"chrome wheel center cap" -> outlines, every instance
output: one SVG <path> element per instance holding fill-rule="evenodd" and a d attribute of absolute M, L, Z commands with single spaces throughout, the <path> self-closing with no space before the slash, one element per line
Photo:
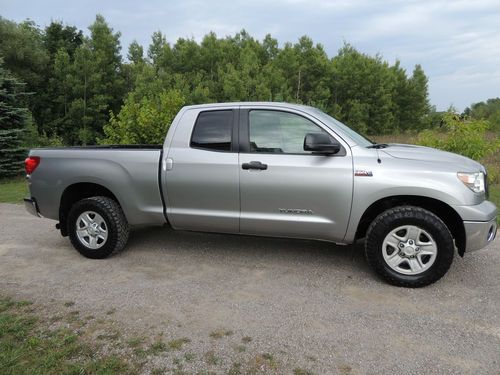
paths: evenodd
<path fill-rule="evenodd" d="M 407 256 L 411 256 L 415 255 L 416 252 L 414 247 L 412 246 L 405 246 L 404 250 L 404 254 Z"/>
<path fill-rule="evenodd" d="M 98 232 L 98 224 L 94 222 L 94 223 L 91 224 L 88 229 L 89 233 L 89 234 L 94 235 L 96 235 Z"/>

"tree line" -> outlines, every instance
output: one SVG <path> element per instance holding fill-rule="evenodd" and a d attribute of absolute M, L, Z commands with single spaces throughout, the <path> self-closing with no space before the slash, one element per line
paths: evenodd
<path fill-rule="evenodd" d="M 175 112 L 184 104 L 254 100 L 295 102 L 319 107 L 355 129 L 367 134 L 381 134 L 421 129 L 430 126 L 431 119 L 426 75 L 419 64 L 409 75 L 397 60 L 392 66 L 379 55 L 371 56 L 361 53 L 346 42 L 334 57 L 329 57 L 322 46 L 304 35 L 297 42 L 280 44 L 269 34 L 262 40 L 255 39 L 245 31 L 222 38 L 213 33 L 206 34 L 201 41 L 181 38 L 171 44 L 162 32 L 155 32 L 147 49 L 135 41 L 129 45 L 126 57 L 122 56 L 120 35 L 98 14 L 87 35 L 74 26 L 54 21 L 43 29 L 31 21 L 16 23 L 0 17 L 0 54 L 2 69 L 20 82 L 25 91 L 19 103 L 27 109 L 28 133 L 35 143 L 58 143 L 69 145 L 104 143 L 137 143 L 160 142 Z"/>
<path fill-rule="evenodd" d="M 484 120 L 488 121 L 489 125 L 489 129 L 497 133 L 500 132 L 500 98 L 492 98 L 485 101 L 473 104 L 465 109 L 462 115 L 477 120 Z"/>

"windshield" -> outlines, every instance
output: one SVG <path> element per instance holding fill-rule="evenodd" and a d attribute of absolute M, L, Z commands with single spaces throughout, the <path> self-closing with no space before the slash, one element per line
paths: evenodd
<path fill-rule="evenodd" d="M 348 136 L 361 147 L 367 147 L 372 145 L 375 143 L 370 140 L 364 136 L 356 132 L 352 129 L 347 126 L 329 115 L 320 110 L 316 108 L 313 108 L 313 112 L 328 126 L 334 130 L 339 129 Z"/>

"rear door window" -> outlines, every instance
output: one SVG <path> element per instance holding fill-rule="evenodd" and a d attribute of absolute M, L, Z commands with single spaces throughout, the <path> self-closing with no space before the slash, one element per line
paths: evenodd
<path fill-rule="evenodd" d="M 233 124 L 233 110 L 219 110 L 217 111 L 206 111 L 199 114 L 194 127 L 190 143 L 190 147 L 213 151 L 231 151 L 231 147 Z"/>

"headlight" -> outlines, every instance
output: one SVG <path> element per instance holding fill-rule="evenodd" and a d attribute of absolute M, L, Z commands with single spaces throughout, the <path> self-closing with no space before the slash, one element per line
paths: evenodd
<path fill-rule="evenodd" d="M 485 192 L 485 176 L 483 172 L 468 173 L 464 172 L 460 172 L 456 174 L 460 180 L 469 188 L 476 193 L 481 193 Z"/>

